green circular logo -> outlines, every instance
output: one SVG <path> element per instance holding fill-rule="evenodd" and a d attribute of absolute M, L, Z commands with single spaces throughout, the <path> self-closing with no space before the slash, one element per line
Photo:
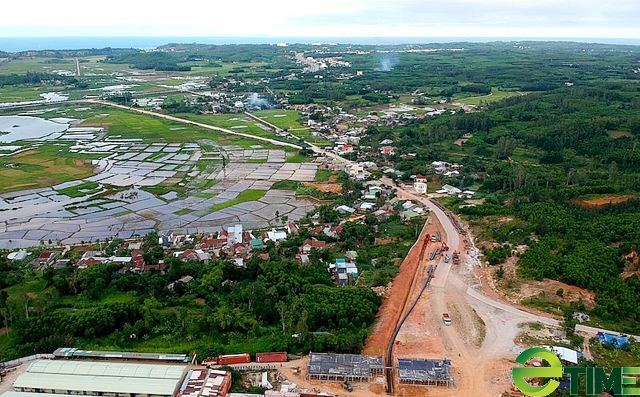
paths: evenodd
<path fill-rule="evenodd" d="M 523 352 L 514 360 L 521 365 L 525 365 L 528 360 L 532 358 L 541 358 L 547 361 L 550 367 L 538 367 L 532 368 L 512 367 L 512 373 L 513 379 L 516 386 L 522 393 L 532 397 L 540 397 L 549 395 L 558 388 L 559 384 L 556 380 L 549 380 L 545 385 L 537 387 L 531 385 L 523 378 L 539 378 L 562 377 L 563 373 L 561 363 L 557 356 L 547 349 L 537 347 L 528 349 Z"/>

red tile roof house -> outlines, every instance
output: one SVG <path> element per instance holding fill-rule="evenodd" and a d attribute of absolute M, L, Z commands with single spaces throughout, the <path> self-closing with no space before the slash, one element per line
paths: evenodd
<path fill-rule="evenodd" d="M 320 249 L 325 247 L 327 242 L 323 241 L 314 239 L 305 239 L 303 243 L 299 250 L 304 254 L 308 254 L 311 250 L 313 248 L 315 248 Z"/>
<path fill-rule="evenodd" d="M 180 255 L 183 260 L 199 261 L 199 259 L 198 255 L 194 249 L 190 249 L 185 251 Z"/>
<path fill-rule="evenodd" d="M 298 232 L 299 230 L 298 226 L 293 222 L 289 222 L 286 227 L 288 235 L 289 234 L 294 234 Z"/>
<path fill-rule="evenodd" d="M 196 248 L 204 250 L 207 250 L 216 248 L 220 248 L 226 245 L 228 241 L 226 237 L 222 237 L 224 238 L 207 238 L 200 242 L 196 247 Z"/>
<path fill-rule="evenodd" d="M 385 147 L 381 148 L 381 153 L 385 155 L 391 155 L 395 154 L 395 148 L 391 147 Z"/>
<path fill-rule="evenodd" d="M 55 259 L 56 253 L 54 252 L 42 252 L 38 258 L 38 263 L 40 266 L 52 264 L 54 259 Z"/>
<path fill-rule="evenodd" d="M 143 251 L 141 250 L 131 251 L 132 263 L 132 270 L 141 272 L 145 270 L 145 265 L 143 257 Z"/>

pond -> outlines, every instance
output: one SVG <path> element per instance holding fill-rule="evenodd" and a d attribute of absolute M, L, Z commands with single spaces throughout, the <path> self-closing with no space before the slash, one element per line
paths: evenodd
<path fill-rule="evenodd" d="M 55 122 L 40 118 L 28 116 L 0 116 L 0 142 L 7 143 L 21 140 L 36 139 L 43 138 L 54 133 L 59 133 L 68 129 L 69 125 Z"/>

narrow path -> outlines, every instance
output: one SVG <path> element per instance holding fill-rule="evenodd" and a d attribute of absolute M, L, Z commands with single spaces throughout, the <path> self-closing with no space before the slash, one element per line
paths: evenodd
<path fill-rule="evenodd" d="M 224 128 L 202 123 L 151 111 L 118 104 L 112 102 L 99 100 L 77 100 L 76 102 L 85 102 L 104 105 L 132 111 L 138 113 L 162 118 L 174 121 L 192 125 L 229 134 L 262 141 L 268 142 L 275 145 L 292 147 L 298 149 L 302 149 L 301 145 L 276 140 L 244 133 L 234 131 Z"/>
<path fill-rule="evenodd" d="M 271 123 L 265 120 L 264 120 L 257 116 L 249 112 L 245 112 L 243 113 L 254 119 L 272 128 L 277 132 L 282 131 L 282 129 Z M 299 139 L 300 138 L 294 137 L 295 138 Z"/>

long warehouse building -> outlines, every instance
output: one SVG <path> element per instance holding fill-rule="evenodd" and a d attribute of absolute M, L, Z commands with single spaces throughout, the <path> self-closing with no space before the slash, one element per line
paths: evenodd
<path fill-rule="evenodd" d="M 119 397 L 163 397 L 175 395 L 186 372 L 186 366 L 146 364 L 114 363 L 77 361 L 39 360 L 32 363 L 24 374 L 20 375 L 13 384 L 14 390 L 21 392 L 29 392 L 99 396 L 105 395 Z"/>

